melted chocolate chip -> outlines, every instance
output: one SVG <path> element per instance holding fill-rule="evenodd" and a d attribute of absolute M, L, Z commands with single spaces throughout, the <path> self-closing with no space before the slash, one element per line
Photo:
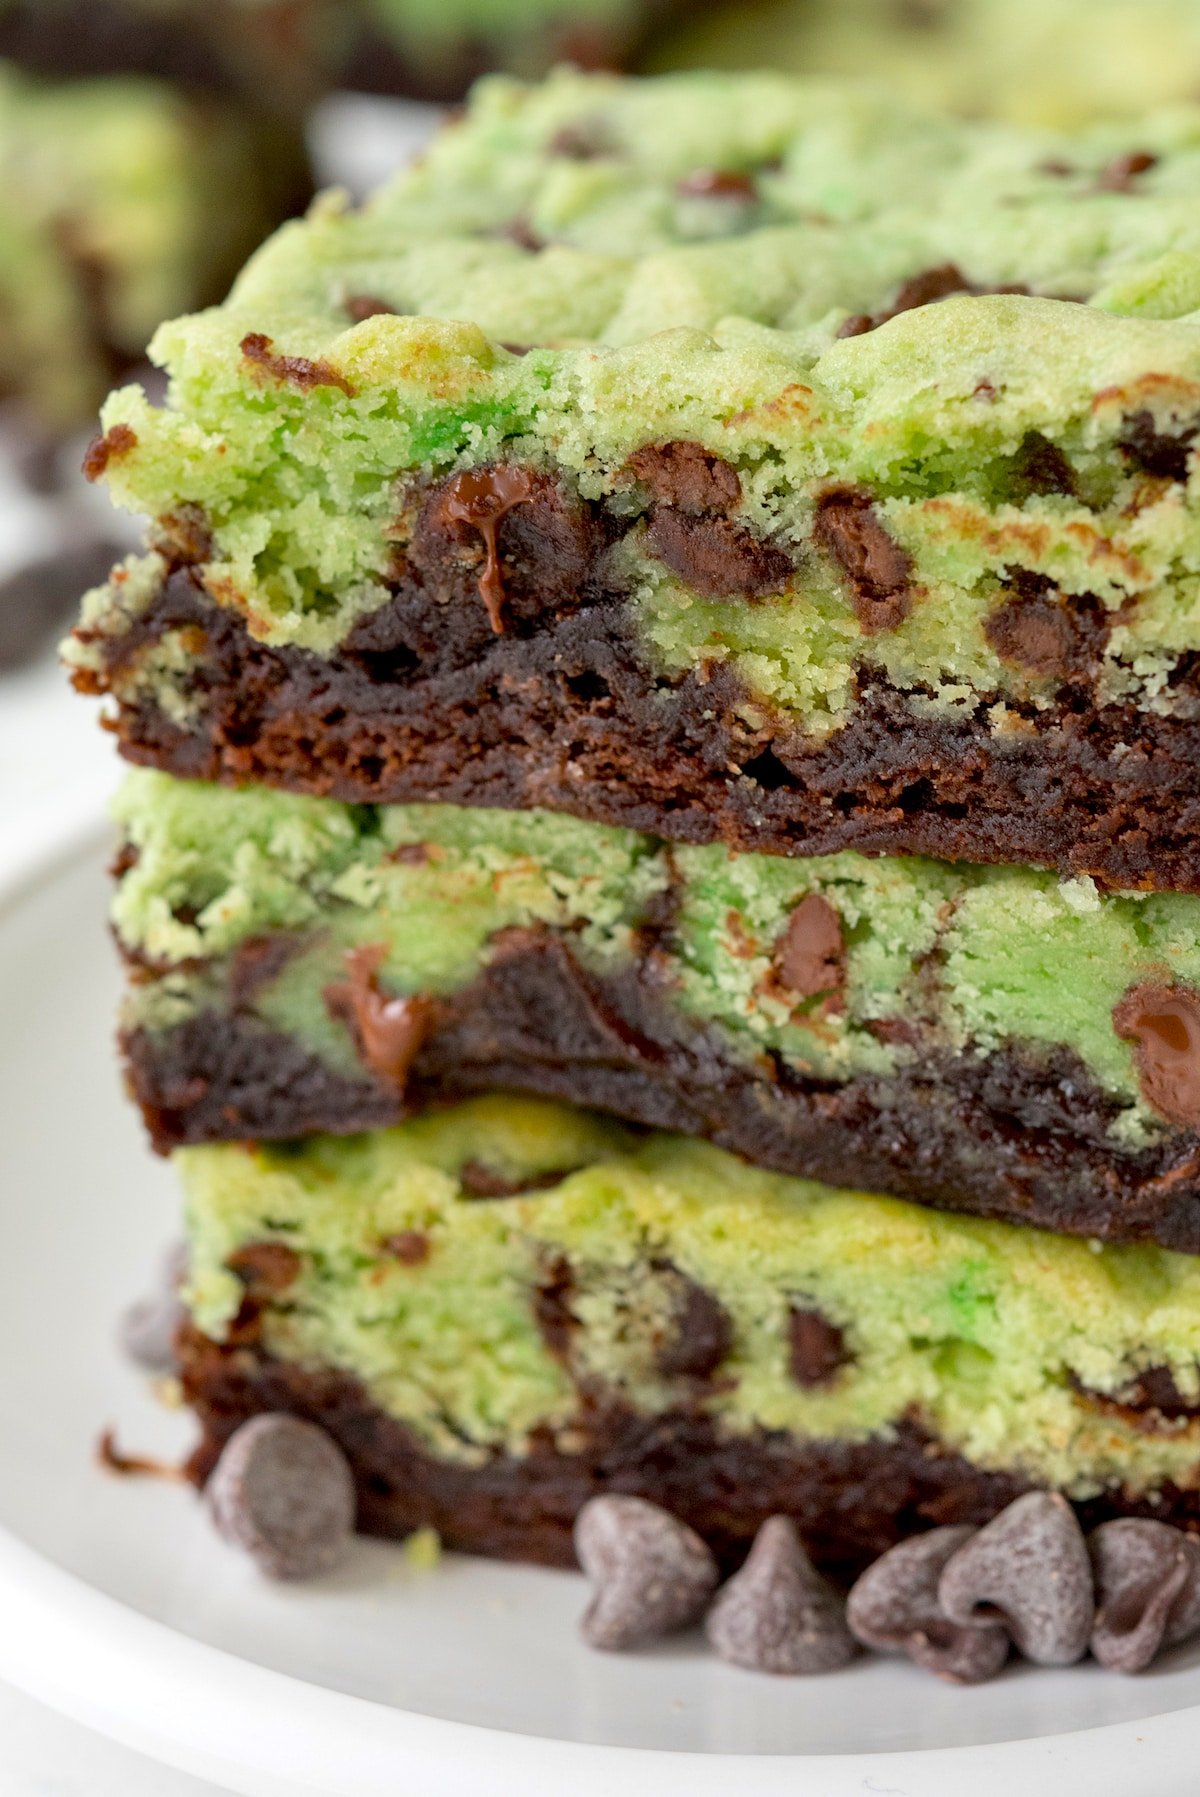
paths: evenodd
<path fill-rule="evenodd" d="M 657 1355 L 658 1370 L 667 1378 L 709 1379 L 730 1350 L 733 1339 L 732 1323 L 725 1309 L 711 1293 L 667 1263 L 655 1263 L 655 1270 L 667 1272 L 678 1288 L 672 1333 Z"/>
<path fill-rule="evenodd" d="M 1132 1042 L 1142 1094 L 1146 1102 L 1168 1121 L 1189 1129 L 1200 1129 L 1200 993 L 1185 985 L 1168 985 L 1147 981 L 1132 987 L 1113 1010 L 1113 1026 L 1120 1038 Z"/>
<path fill-rule="evenodd" d="M 1074 469 L 1064 452 L 1039 432 L 1031 431 L 1024 438 L 1014 462 L 1014 479 L 1020 498 L 1032 495 L 1060 495 L 1075 496 L 1078 490 Z"/>
<path fill-rule="evenodd" d="M 794 1305 L 789 1308 L 787 1328 L 790 1372 L 794 1381 L 804 1389 L 814 1389 L 829 1385 L 850 1359 L 843 1331 L 831 1322 L 818 1310 L 808 1306 Z"/>
<path fill-rule="evenodd" d="M 240 343 L 241 354 L 251 364 L 277 380 L 307 391 L 323 386 L 336 387 L 348 397 L 353 397 L 356 390 L 348 378 L 326 361 L 274 352 L 272 338 L 255 331 L 244 336 Z"/>
<path fill-rule="evenodd" d="M 384 1238 L 380 1245 L 380 1251 L 407 1266 L 421 1265 L 428 1260 L 431 1250 L 429 1238 L 423 1231 L 405 1230 Z"/>
<path fill-rule="evenodd" d="M 518 465 L 498 464 L 490 467 L 464 470 L 450 478 L 441 491 L 438 502 L 440 514 L 449 525 L 464 526 L 482 539 L 486 560 L 478 584 L 493 632 L 498 635 L 505 631 L 503 608 L 505 594 L 498 535 L 501 520 L 516 507 L 529 503 L 539 491 L 537 478 L 533 471 Z"/>
<path fill-rule="evenodd" d="M 382 315 L 396 315 L 398 309 L 386 301 L 368 294 L 348 296 L 342 303 L 342 309 L 351 320 L 356 323 L 363 322 L 372 317 Z"/>
<path fill-rule="evenodd" d="M 692 516 L 666 505 L 655 510 L 647 528 L 647 543 L 652 553 L 704 598 L 756 598 L 783 591 L 793 572 L 791 557 L 783 550 L 759 537 L 749 528 L 721 515 Z"/>
<path fill-rule="evenodd" d="M 1160 428 L 1150 410 L 1142 409 L 1132 414 L 1125 420 L 1123 432 L 1117 440 L 1119 448 L 1142 470 L 1157 477 L 1183 482 L 1188 479 L 1190 457 L 1200 426 L 1195 426 L 1177 431 L 1168 431 Z"/>
<path fill-rule="evenodd" d="M 323 994 L 328 1011 L 350 1027 L 365 1065 L 381 1079 L 403 1091 L 410 1069 L 432 1023 L 432 1002 L 420 996 L 404 997 L 386 995 L 378 983 L 378 972 L 388 953 L 383 945 L 371 944 L 348 950 L 344 956 L 349 980 L 327 986 Z"/>
<path fill-rule="evenodd" d="M 829 902 L 818 894 L 807 894 L 792 910 L 776 944 L 773 965 L 779 983 L 802 1000 L 839 989 L 844 979 L 844 942 L 839 914 Z"/>
<path fill-rule="evenodd" d="M 1137 191 L 1134 184 L 1137 177 L 1155 167 L 1160 159 L 1156 154 L 1146 151 L 1134 151 L 1117 156 L 1096 176 L 1096 191 L 1128 194 Z"/>
<path fill-rule="evenodd" d="M 1112 615 L 1095 595 L 1068 595 L 1055 588 L 1048 579 L 1017 570 L 1012 581 L 1017 590 L 984 619 L 984 634 L 990 646 L 1002 660 L 1031 674 L 1081 680 L 1093 675 L 1103 655 L 1111 629 Z"/>
<path fill-rule="evenodd" d="M 251 1292 L 275 1294 L 288 1289 L 299 1276 L 303 1265 L 300 1255 L 285 1243 L 272 1239 L 243 1244 L 227 1257 L 225 1265 Z"/>
<path fill-rule="evenodd" d="M 646 488 L 657 503 L 675 507 L 691 515 L 714 512 L 727 513 L 740 505 L 742 497 L 741 481 L 737 471 L 732 465 L 695 440 L 675 440 L 657 444 L 645 445 L 629 457 L 624 469 Z"/>
<path fill-rule="evenodd" d="M 821 496 L 813 529 L 814 543 L 837 563 L 846 580 L 854 609 L 864 633 L 873 634 L 896 628 L 907 616 L 915 599 L 911 584 L 912 560 L 907 551 L 892 539 L 878 516 L 870 495 L 858 489 L 838 487 Z"/>
<path fill-rule="evenodd" d="M 137 446 L 138 439 L 132 427 L 119 421 L 102 434 L 95 436 L 88 444 L 82 463 L 82 471 L 88 482 L 94 482 L 101 478 L 112 460 L 128 454 Z"/>
<path fill-rule="evenodd" d="M 231 1005 L 235 1010 L 250 1006 L 258 994 L 275 980 L 287 964 L 304 946 L 304 937 L 277 931 L 246 938 L 238 946 L 231 960 L 227 977 L 227 988 Z"/>

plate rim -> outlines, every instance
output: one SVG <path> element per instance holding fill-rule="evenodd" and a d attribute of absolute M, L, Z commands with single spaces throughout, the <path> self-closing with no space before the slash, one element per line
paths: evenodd
<path fill-rule="evenodd" d="M 64 1570 L 0 1523 L 0 1677 L 48 1706 L 161 1762 L 255 1797 L 290 1797 L 301 1790 L 329 1797 L 395 1797 L 400 1772 L 418 1797 L 528 1797 L 530 1790 L 561 1788 L 576 1797 L 610 1797 L 617 1779 L 633 1792 L 670 1792 L 685 1778 L 694 1797 L 727 1797 L 735 1777 L 749 1797 L 961 1797 L 964 1774 L 972 1774 L 977 1797 L 1000 1797 L 1024 1778 L 1033 1790 L 1052 1771 L 1056 1797 L 1094 1797 L 1098 1774 L 1124 1797 L 1176 1797 L 1191 1787 L 1172 1784 L 1194 1746 L 1199 1703 L 1130 1722 L 991 1744 L 858 1754 L 724 1754 L 576 1742 L 435 1717 L 303 1680 L 194 1639 Z M 39 829 L 0 864 L 0 928 L 46 884 L 99 845 L 105 831 L 91 792 L 54 807 Z"/>

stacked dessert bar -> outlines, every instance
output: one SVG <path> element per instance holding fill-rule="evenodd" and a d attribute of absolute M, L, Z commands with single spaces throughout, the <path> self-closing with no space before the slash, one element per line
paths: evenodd
<path fill-rule="evenodd" d="M 247 1417 L 284 1410 L 321 1423 L 354 1467 L 362 1526 L 510 1556 L 568 1562 L 573 1517 L 594 1493 L 637 1493 L 689 1523 L 731 1562 L 771 1514 L 793 1517 L 820 1562 L 847 1572 L 931 1524 L 982 1522 L 1031 1485 L 1066 1495 L 1089 1520 L 1129 1513 L 1200 1523 L 1200 526 L 1192 450 L 1200 425 L 1200 113 L 1186 110 L 1066 136 L 924 116 L 867 91 L 763 76 L 620 80 L 562 74 L 535 88 L 493 79 L 418 165 L 360 210 L 330 196 L 254 258 L 225 305 L 159 332 L 168 401 L 117 392 L 88 462 L 121 504 L 151 517 L 147 547 L 89 596 L 67 654 L 79 689 L 104 695 L 132 773 L 121 797 L 114 928 L 130 977 L 120 1036 L 131 1090 L 184 1180 L 191 1259 L 180 1374 L 203 1430 L 198 1479 Z"/>

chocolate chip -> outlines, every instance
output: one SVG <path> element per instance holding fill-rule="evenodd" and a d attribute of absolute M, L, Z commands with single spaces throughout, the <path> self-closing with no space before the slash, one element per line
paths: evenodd
<path fill-rule="evenodd" d="M 568 1359 L 573 1335 L 579 1321 L 570 1305 L 576 1287 L 570 1261 L 562 1254 L 551 1259 L 534 1289 L 532 1299 L 535 1322 L 544 1345 L 554 1358 L 564 1362 Z"/>
<path fill-rule="evenodd" d="M 878 516 L 870 495 L 858 489 L 836 488 L 825 493 L 819 501 L 813 530 L 814 543 L 837 563 L 848 584 L 855 612 L 866 635 L 896 628 L 907 617 L 915 597 L 911 586 L 912 560 L 908 553 L 892 539 Z"/>
<path fill-rule="evenodd" d="M 363 294 L 347 297 L 342 304 L 342 309 L 353 322 L 359 323 L 380 315 L 396 315 L 397 309 L 386 301 L 371 295 Z"/>
<path fill-rule="evenodd" d="M 227 1442 L 207 1485 L 207 1498 L 217 1528 L 225 1539 L 247 1551 L 266 1575 L 279 1579 L 303 1579 L 330 1569 L 342 1555 L 354 1528 L 356 1508 L 355 1485 L 348 1461 L 334 1439 L 313 1424 L 290 1415 L 275 1413 L 254 1417 L 237 1429 Z"/>
<path fill-rule="evenodd" d="M 1020 498 L 1036 495 L 1057 495 L 1076 496 L 1078 489 L 1074 468 L 1062 450 L 1040 432 L 1030 430 L 1024 437 L 1014 460 L 1014 481 Z"/>
<path fill-rule="evenodd" d="M 414 1266 L 422 1264 L 428 1260 L 431 1250 L 429 1238 L 423 1231 L 407 1230 L 387 1236 L 380 1244 L 381 1253 L 396 1259 L 406 1266 Z"/>
<path fill-rule="evenodd" d="M 132 427 L 125 423 L 118 422 L 89 442 L 82 463 L 82 471 L 88 482 L 94 482 L 101 478 L 112 460 L 130 453 L 137 445 L 138 439 Z"/>
<path fill-rule="evenodd" d="M 510 219 L 496 231 L 495 235 L 506 239 L 532 255 L 539 253 L 546 247 L 546 240 L 536 231 L 527 217 L 523 215 L 516 215 Z"/>
<path fill-rule="evenodd" d="M 203 507 L 193 502 L 183 502 L 169 512 L 159 515 L 152 524 L 150 534 L 153 545 L 166 555 L 175 568 L 197 566 L 213 558 L 215 546 L 211 528 Z"/>
<path fill-rule="evenodd" d="M 348 378 L 326 361 L 275 352 L 271 337 L 255 331 L 243 337 L 239 346 L 245 360 L 279 382 L 292 385 L 305 392 L 324 386 L 337 388 L 349 398 L 357 391 Z"/>
<path fill-rule="evenodd" d="M 744 525 L 721 515 L 692 516 L 672 506 L 657 507 L 647 526 L 647 544 L 651 552 L 699 594 L 707 598 L 756 598 L 783 591 L 792 577 L 793 567 L 791 556 Z"/>
<path fill-rule="evenodd" d="M 1126 417 L 1121 435 L 1117 439 L 1118 447 L 1144 471 L 1157 477 L 1182 483 L 1188 480 L 1190 457 L 1200 426 L 1193 426 L 1172 431 L 1161 429 L 1149 409 L 1142 409 Z"/>
<path fill-rule="evenodd" d="M 273 1240 L 262 1240 L 243 1244 L 227 1257 L 225 1264 L 245 1285 L 250 1293 L 262 1295 L 279 1293 L 291 1287 L 302 1270 L 303 1264 L 300 1256 L 286 1243 Z"/>
<path fill-rule="evenodd" d="M 464 1163 L 459 1172 L 460 1185 L 464 1196 L 473 1199 L 500 1199 L 552 1188 L 562 1182 L 575 1169 L 565 1168 L 514 1178 L 474 1158 Z"/>
<path fill-rule="evenodd" d="M 602 118 L 578 120 L 557 130 L 547 144 L 547 150 L 553 155 L 576 161 L 589 161 L 613 155 L 616 151 L 616 145 L 610 125 Z"/>
<path fill-rule="evenodd" d="M 179 1297 L 179 1287 L 187 1273 L 188 1255 L 186 1243 L 179 1243 L 172 1246 L 163 1259 L 156 1290 L 127 1308 L 119 1323 L 119 1342 L 124 1353 L 139 1367 L 156 1374 L 167 1374 L 177 1367 L 176 1340 L 179 1330 L 188 1321 L 188 1312 Z"/>
<path fill-rule="evenodd" d="M 875 1561 L 852 1586 L 847 1603 L 847 1624 L 857 1640 L 870 1649 L 905 1654 L 918 1665 L 955 1684 L 975 1684 L 991 1678 L 1001 1670 L 1009 1654 L 1009 1636 L 1003 1624 L 982 1622 L 956 1625 L 947 1618 L 938 1601 L 939 1578 L 951 1557 L 977 1533 L 970 1525 L 950 1525 L 903 1541 Z"/>
<path fill-rule="evenodd" d="M 818 1309 L 794 1305 L 789 1309 L 787 1327 L 790 1373 L 795 1382 L 805 1389 L 817 1389 L 831 1383 L 849 1359 L 843 1331 L 831 1322 Z"/>
<path fill-rule="evenodd" d="M 1145 1102 L 1168 1121 L 1189 1129 L 1200 1128 L 1200 993 L 1189 987 L 1146 981 L 1133 986 L 1114 1008 L 1112 1020 L 1117 1036 L 1133 1043 L 1140 1088 Z"/>
<path fill-rule="evenodd" d="M 730 1350 L 733 1339 L 732 1324 L 727 1312 L 711 1293 L 667 1263 L 655 1262 L 655 1270 L 667 1273 L 676 1289 L 676 1304 L 671 1334 L 657 1355 L 658 1369 L 665 1378 L 709 1379 Z"/>
<path fill-rule="evenodd" d="M 836 333 L 841 339 L 868 333 L 908 311 L 921 308 L 955 295 L 1022 294 L 1030 290 L 1019 285 L 983 286 L 973 284 L 955 263 L 945 263 L 921 271 L 905 280 L 898 289 L 890 304 L 871 314 L 863 313 L 850 315 Z"/>
<path fill-rule="evenodd" d="M 1014 582 L 1018 589 L 984 618 L 984 632 L 987 642 L 1001 659 L 1029 673 L 1059 679 L 1084 680 L 1095 674 L 1111 633 L 1112 615 L 1095 594 L 1065 594 L 1041 577 L 1018 571 Z"/>
<path fill-rule="evenodd" d="M 1031 1492 L 1021 1496 L 950 1556 L 939 1581 L 938 1602 L 949 1621 L 963 1626 L 1001 1621 L 1019 1652 L 1039 1665 L 1069 1665 L 1085 1654 L 1094 1616 L 1092 1573 L 1086 1544 L 1071 1505 L 1057 1493 Z"/>
<path fill-rule="evenodd" d="M 678 181 L 676 191 L 683 198 L 716 198 L 745 204 L 757 200 L 757 187 L 752 177 L 743 171 L 702 168 L 693 171 Z"/>
<path fill-rule="evenodd" d="M 726 513 L 740 505 L 742 497 L 741 477 L 732 465 L 695 440 L 673 440 L 664 443 L 644 445 L 627 459 L 624 471 L 647 488 L 656 502 L 673 506 L 693 515 L 715 512 Z"/>
<path fill-rule="evenodd" d="M 704 1541 L 682 1522 L 650 1502 L 630 1495 L 605 1495 L 590 1499 L 580 1510 L 574 1528 L 575 1551 L 580 1565 L 594 1586 L 594 1595 L 580 1625 L 585 1638 L 592 1646 L 615 1651 L 633 1648 L 698 1620 L 719 1580 L 716 1562 Z"/>
<path fill-rule="evenodd" d="M 1160 1651 L 1200 1632 L 1200 1542 L 1182 1531 L 1151 1519 L 1121 1518 L 1102 1525 L 1088 1538 L 1096 1589 L 1097 1611 L 1090 1643 L 1093 1656 L 1108 1669 L 1132 1675 L 1146 1669 Z"/>
<path fill-rule="evenodd" d="M 711 1607 L 705 1625 L 708 1640 L 721 1659 L 750 1670 L 790 1676 L 823 1674 L 844 1667 L 857 1653 L 840 1598 L 812 1566 L 791 1519 L 775 1515 L 762 1524 L 744 1566 L 722 1588 Z"/>
<path fill-rule="evenodd" d="M 420 996 L 401 997 L 386 994 L 378 984 L 378 971 L 387 956 L 386 945 L 370 944 L 345 951 L 344 959 L 349 979 L 326 987 L 323 994 L 327 1010 L 350 1027 L 365 1065 L 381 1080 L 403 1092 L 411 1067 L 433 1023 L 432 1002 Z"/>
<path fill-rule="evenodd" d="M 773 965 L 779 984 L 798 998 L 807 999 L 838 990 L 844 982 L 844 942 L 840 917 L 834 906 L 819 894 L 809 893 L 793 908 L 775 946 Z"/>
<path fill-rule="evenodd" d="M 17 568 L 0 582 L 0 670 L 12 669 L 30 660 L 51 643 L 60 628 L 76 612 L 83 593 L 104 580 L 125 549 L 114 540 L 104 539 L 80 546 L 65 547 Z"/>
<path fill-rule="evenodd" d="M 1130 193 L 1136 191 L 1134 184 L 1136 178 L 1154 168 L 1160 159 L 1156 154 L 1146 151 L 1133 151 L 1115 157 L 1107 166 L 1098 173 L 1096 180 L 1096 190 L 1101 192 Z"/>

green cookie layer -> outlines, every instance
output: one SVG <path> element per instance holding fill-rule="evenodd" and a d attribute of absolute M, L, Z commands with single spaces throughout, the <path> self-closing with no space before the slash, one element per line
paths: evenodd
<path fill-rule="evenodd" d="M 700 1407 L 733 1437 L 766 1428 L 803 1440 L 871 1438 L 914 1416 L 979 1467 L 1015 1470 L 1082 1498 L 1116 1482 L 1135 1494 L 1197 1478 L 1196 1423 L 1124 1415 L 1094 1394 L 1120 1395 L 1146 1369 L 1168 1369 L 1184 1404 L 1200 1398 L 1200 1262 L 1147 1247 L 1103 1248 L 1005 1225 L 973 1222 L 754 1170 L 713 1148 L 664 1136 L 635 1141 L 579 1112 L 523 1101 L 485 1099 L 379 1134 L 274 1149 L 221 1146 L 180 1152 L 193 1263 L 188 1298 L 199 1328 L 220 1342 L 231 1330 L 257 1257 L 243 1255 L 241 1278 L 226 1265 L 239 1250 L 271 1241 L 293 1251 L 254 1291 L 267 1352 L 310 1367 L 331 1367 L 361 1379 L 374 1401 L 445 1458 L 470 1462 L 500 1447 L 520 1454 L 536 1430 L 568 1441 L 581 1390 L 652 1416 L 683 1404 Z M 696 1285 L 721 1308 L 727 1347 L 702 1381 L 670 1371 L 683 1305 Z M 815 1312 L 842 1337 L 843 1359 L 819 1384 L 799 1384 L 789 1342 L 793 1312 Z M 567 1295 L 567 1350 L 538 1326 L 537 1292 L 548 1285 Z M 475 1198 L 480 1166 L 513 1185 L 534 1182 L 545 1189 L 501 1199 Z"/>
<path fill-rule="evenodd" d="M 1037 1061 L 1048 1050 L 1068 1048 L 1117 1107 L 1111 1133 L 1125 1147 L 1153 1138 L 1163 1123 L 1143 1098 L 1133 1051 L 1114 1026 L 1113 1008 L 1139 982 L 1200 987 L 1200 897 L 1165 893 L 1102 894 L 1087 880 L 1060 882 L 1050 873 L 843 854 L 807 860 L 731 853 L 720 846 L 663 845 L 657 838 L 553 815 L 436 806 L 354 807 L 253 788 L 237 792 L 139 770 L 128 777 L 115 808 L 130 854 L 112 905 L 117 938 L 141 966 L 126 1001 L 125 1025 L 163 1033 L 199 1013 L 239 1003 L 228 973 L 240 947 L 276 932 L 291 938 L 294 951 L 254 990 L 253 1012 L 335 1070 L 362 1073 L 353 1034 L 325 1000 L 327 986 L 345 977 L 345 951 L 382 943 L 381 977 L 389 992 L 441 996 L 464 988 L 505 944 L 504 932 L 536 926 L 560 936 L 589 973 L 617 976 L 644 952 L 643 926 L 670 893 L 670 929 L 655 947 L 657 987 L 683 1017 L 717 1027 L 728 1054 L 748 1064 L 769 1050 L 795 1075 L 833 1081 L 889 1074 L 941 1053 L 981 1057 L 1003 1048 Z M 835 911 L 843 945 L 823 991 L 789 991 L 781 943 L 799 903 L 816 893 Z"/>

